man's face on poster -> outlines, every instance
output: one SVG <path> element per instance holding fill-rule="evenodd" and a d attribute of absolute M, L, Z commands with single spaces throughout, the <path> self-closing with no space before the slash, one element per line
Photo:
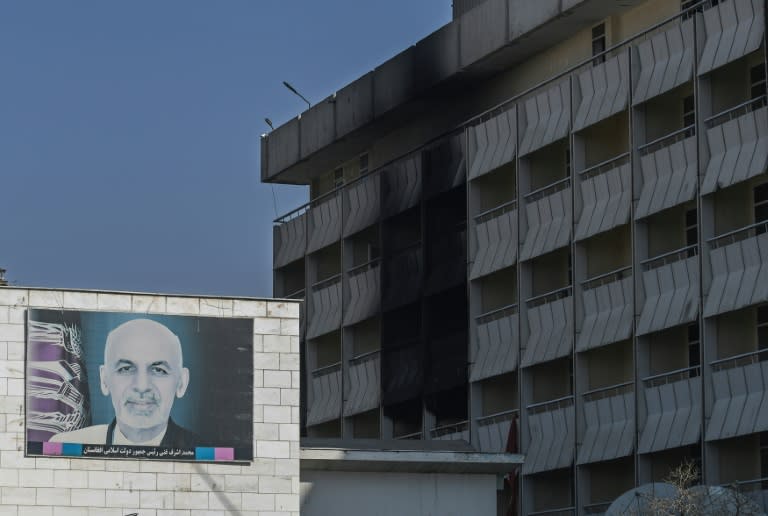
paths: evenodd
<path fill-rule="evenodd" d="M 105 363 L 100 368 L 101 389 L 103 394 L 111 397 L 118 424 L 122 431 L 141 432 L 165 429 L 175 397 L 183 397 L 189 381 L 189 372 L 182 364 L 182 353 L 179 339 L 164 326 L 151 320 L 142 319 L 126 322 L 108 335 L 105 351 Z"/>

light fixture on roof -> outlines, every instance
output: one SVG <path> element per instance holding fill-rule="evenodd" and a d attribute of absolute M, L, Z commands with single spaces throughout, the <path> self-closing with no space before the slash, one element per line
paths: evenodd
<path fill-rule="evenodd" d="M 290 84 L 286 81 L 283 81 L 284 86 L 307 103 L 309 109 L 311 107 L 311 103 L 300 93 Z"/>
<path fill-rule="evenodd" d="M 265 123 L 269 126 L 271 130 L 274 130 L 274 127 L 272 121 L 268 118 L 264 118 Z"/>

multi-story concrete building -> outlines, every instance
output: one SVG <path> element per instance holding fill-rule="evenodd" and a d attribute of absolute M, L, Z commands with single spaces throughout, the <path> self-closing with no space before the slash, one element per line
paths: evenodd
<path fill-rule="evenodd" d="M 309 437 L 444 440 L 464 440 L 480 451 L 519 451 L 527 458 L 506 496 L 517 499 L 523 514 L 600 514 L 616 496 L 635 486 L 660 479 L 686 458 L 699 462 L 705 484 L 739 483 L 739 488 L 759 499 L 768 484 L 768 112 L 766 105 L 765 0 L 570 0 L 566 1 L 490 0 L 454 2 L 454 21 L 262 138 L 262 180 L 310 185 L 311 202 L 275 221 L 274 286 L 277 297 L 304 297 L 304 429 Z"/>

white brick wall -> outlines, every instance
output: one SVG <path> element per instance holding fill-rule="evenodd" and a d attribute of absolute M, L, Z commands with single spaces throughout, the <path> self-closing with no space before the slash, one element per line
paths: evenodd
<path fill-rule="evenodd" d="M 244 516 L 299 516 L 299 363 L 298 328 L 299 304 L 283 301 L 169 296 L 11 288 L 0 287 L 0 516 L 122 516 L 136 511 L 141 516 L 222 516 L 234 513 Z M 58 308 L 66 310 L 95 310 L 254 318 L 254 461 L 246 465 L 182 463 L 142 461 L 24 457 L 24 360 L 25 318 L 27 308 Z"/>

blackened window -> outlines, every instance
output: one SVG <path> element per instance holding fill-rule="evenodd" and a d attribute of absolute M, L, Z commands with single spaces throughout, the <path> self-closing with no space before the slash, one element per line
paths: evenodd
<path fill-rule="evenodd" d="M 750 69 L 750 76 L 751 98 L 756 99 L 760 98 L 766 95 L 766 81 L 765 68 L 763 64 L 759 64 Z"/>
<path fill-rule="evenodd" d="M 366 154 L 362 154 L 359 158 L 359 175 L 362 176 L 368 173 L 369 169 L 369 160 L 367 152 Z"/>
<path fill-rule="evenodd" d="M 339 167 L 339 168 L 335 169 L 333 173 L 333 184 L 334 188 L 338 188 L 344 184 L 344 175 L 343 168 Z"/>
<path fill-rule="evenodd" d="M 762 305 L 757 308 L 757 329 L 758 349 L 763 350 L 768 348 L 768 305 Z"/>
<path fill-rule="evenodd" d="M 695 124 L 695 103 L 693 95 L 689 95 L 683 99 L 683 127 L 688 127 Z"/>
<path fill-rule="evenodd" d="M 693 323 L 688 326 L 687 331 L 688 349 L 689 367 L 700 366 L 700 349 L 699 328 L 698 323 Z"/>
<path fill-rule="evenodd" d="M 603 23 L 592 28 L 592 56 L 598 56 L 593 61 L 593 65 L 597 65 L 603 63 L 605 60 L 605 56 L 601 55 L 606 49 L 606 39 L 605 24 Z"/>
<path fill-rule="evenodd" d="M 768 432 L 760 432 L 760 448 L 761 470 L 761 477 L 764 478 L 768 477 Z"/>
<path fill-rule="evenodd" d="M 685 216 L 685 224 L 686 246 L 690 246 L 694 245 L 698 242 L 697 225 L 697 210 L 694 208 L 686 211 Z"/>
<path fill-rule="evenodd" d="M 764 183 L 756 186 L 754 189 L 754 212 L 755 222 L 759 222 L 768 220 L 768 183 Z"/>

